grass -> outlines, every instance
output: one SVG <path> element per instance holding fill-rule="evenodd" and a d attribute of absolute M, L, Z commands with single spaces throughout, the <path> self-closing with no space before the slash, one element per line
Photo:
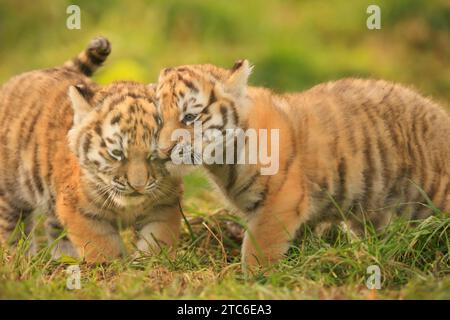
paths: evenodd
<path fill-rule="evenodd" d="M 48 247 L 43 247 L 33 259 L 25 255 L 24 250 L 30 241 L 22 239 L 15 250 L 0 247 L 0 298 L 39 299 L 243 299 L 450 299 L 450 215 L 441 213 L 419 222 L 396 221 L 381 233 L 377 234 L 368 227 L 364 237 L 358 238 L 337 227 L 320 238 L 305 228 L 300 239 L 292 248 L 287 258 L 267 272 L 248 277 L 243 276 L 240 267 L 240 253 L 241 230 L 237 226 L 235 218 L 222 208 L 202 176 L 195 172 L 186 180 L 187 196 L 183 207 L 190 225 L 184 223 L 180 248 L 173 259 L 163 253 L 158 256 L 146 256 L 137 260 L 125 259 L 106 265 L 90 266 L 67 257 L 55 262 L 50 259 Z M 66 288 L 67 275 L 66 270 L 71 264 L 79 264 L 81 271 L 81 290 L 70 290 Z M 367 268 L 371 265 L 379 265 L 382 277 L 380 290 L 370 290 L 366 288 Z M 124 237 L 131 251 L 131 233 L 126 231 Z"/>

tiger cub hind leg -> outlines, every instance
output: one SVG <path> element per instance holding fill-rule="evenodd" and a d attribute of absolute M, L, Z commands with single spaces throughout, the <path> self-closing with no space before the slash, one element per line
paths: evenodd
<path fill-rule="evenodd" d="M 252 273 L 257 270 L 262 266 L 268 266 L 282 259 L 288 250 L 292 241 L 295 239 L 297 232 L 303 221 L 303 215 L 299 214 L 299 211 L 295 209 L 276 213 L 265 210 L 261 212 L 249 219 L 242 246 L 242 266 L 245 273 Z"/>
<path fill-rule="evenodd" d="M 30 241 L 26 248 L 29 254 L 34 254 L 36 250 L 35 238 L 32 234 L 33 228 L 33 210 L 29 209 L 20 209 L 13 205 L 4 197 L 0 197 L 0 243 L 12 245 L 13 247 L 17 246 L 18 242 L 23 239 Z"/>

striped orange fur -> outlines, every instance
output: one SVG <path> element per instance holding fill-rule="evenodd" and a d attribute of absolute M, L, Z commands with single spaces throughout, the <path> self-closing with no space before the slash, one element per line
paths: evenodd
<path fill-rule="evenodd" d="M 153 103 L 154 90 L 152 86 L 129 82 L 118 82 L 102 87 L 94 83 L 87 77 L 105 60 L 110 51 L 110 43 L 104 38 L 95 38 L 85 51 L 61 67 L 30 72 L 14 77 L 0 88 L 0 240 L 4 243 L 15 240 L 13 231 L 20 220 L 25 220 L 25 232 L 30 232 L 33 221 L 33 211 L 47 212 L 46 229 L 50 244 L 66 230 L 67 234 L 57 244 L 53 253 L 55 259 L 62 254 L 82 257 L 90 262 L 104 261 L 120 256 L 123 252 L 118 226 L 133 226 L 139 237 L 137 248 L 143 251 L 158 249 L 162 244 L 173 245 L 178 237 L 180 218 L 179 205 L 180 181 L 169 176 L 161 163 L 149 159 L 155 147 L 155 136 L 157 129 L 157 111 Z"/>
<path fill-rule="evenodd" d="M 249 87 L 246 82 L 252 70 L 247 60 L 238 62 L 232 69 L 222 69 L 212 65 L 189 65 L 161 70 L 157 90 L 157 99 L 163 124 L 159 136 L 159 157 L 167 159 L 177 142 L 171 140 L 172 131 L 181 127 L 192 131 L 193 122 L 200 121 L 204 133 L 211 127 L 223 131 L 227 129 L 280 129 L 279 173 L 268 176 L 260 174 L 261 164 L 221 164 L 204 165 L 206 170 L 233 207 L 244 214 L 248 222 L 248 229 L 243 243 L 242 256 L 244 266 L 255 266 L 275 262 L 282 258 L 303 222 L 314 227 L 345 220 L 354 230 L 361 230 L 368 220 L 377 228 L 386 225 L 394 215 L 403 215 L 412 219 L 428 217 L 431 213 L 419 188 L 425 192 L 437 207 L 446 212 L 450 211 L 450 118 L 436 103 L 401 85 L 379 80 L 345 79 L 318 85 L 304 92 L 289 94 L 276 94 L 267 89 Z"/>

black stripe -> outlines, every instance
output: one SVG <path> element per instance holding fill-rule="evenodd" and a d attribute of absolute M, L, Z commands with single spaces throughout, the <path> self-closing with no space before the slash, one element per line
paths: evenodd
<path fill-rule="evenodd" d="M 236 166 L 234 165 L 228 165 L 228 175 L 226 189 L 229 193 L 230 190 L 234 185 L 236 181 Z"/>
<path fill-rule="evenodd" d="M 230 101 L 230 109 L 231 107 L 234 123 L 234 125 L 237 126 L 239 125 L 239 116 L 235 106 L 233 102 Z"/>
<path fill-rule="evenodd" d="M 85 134 L 85 138 L 83 142 L 83 145 L 82 145 L 84 153 L 87 154 L 89 150 L 91 145 L 91 141 L 92 137 L 91 134 L 87 133 L 89 134 Z"/>
<path fill-rule="evenodd" d="M 284 113 L 281 113 L 286 122 L 289 126 L 289 131 L 291 135 L 291 144 L 292 152 L 286 162 L 286 164 L 284 170 L 284 175 L 286 178 L 288 174 L 292 164 L 293 163 L 297 153 L 297 149 L 295 137 L 295 131 L 293 127 L 292 123 L 286 113 L 282 112 Z M 275 193 L 275 194 L 279 192 L 284 185 L 288 179 L 285 178 Z M 233 107 L 234 111 L 236 110 Z"/>
<path fill-rule="evenodd" d="M 52 135 L 48 134 L 47 137 L 47 141 L 46 158 L 47 166 L 46 164 L 47 171 L 48 169 L 45 179 L 46 183 L 50 183 L 53 170 L 54 162 L 51 156 L 54 154 L 53 151 L 55 147 L 55 144 L 51 142 L 56 141 L 54 140 Z M 50 126 L 50 122 L 48 125 Z"/>
<path fill-rule="evenodd" d="M 118 97 L 113 99 L 109 102 L 109 106 L 108 108 L 109 112 L 113 110 L 113 108 L 119 104 L 123 103 L 125 101 L 126 97 L 125 95 L 122 95 Z"/>
<path fill-rule="evenodd" d="M 239 189 L 234 193 L 238 194 L 243 193 L 250 189 L 250 188 L 257 180 L 259 176 L 260 178 L 260 172 L 258 171 L 248 179 L 246 183 Z"/>
<path fill-rule="evenodd" d="M 390 165 L 388 161 L 388 153 L 385 145 L 382 141 L 381 136 L 378 136 L 377 143 L 380 158 L 381 168 L 381 175 L 383 179 L 383 182 L 384 190 L 388 190 L 390 188 L 391 180 L 391 169 Z"/>
<path fill-rule="evenodd" d="M 438 204 L 434 203 L 434 199 L 438 190 L 438 188 L 440 184 L 439 176 L 434 176 L 434 180 L 432 184 L 429 189 L 425 191 L 428 197 L 432 203 L 436 206 Z"/>
<path fill-rule="evenodd" d="M 34 152 L 34 156 L 33 163 L 34 161 L 33 176 L 33 180 L 39 194 L 40 195 L 42 195 L 44 191 L 43 183 L 41 178 L 40 171 L 40 163 L 38 157 L 38 152 L 39 144 L 36 144 Z"/>
<path fill-rule="evenodd" d="M 195 93 L 198 93 L 199 91 L 199 90 L 194 84 L 192 81 L 184 79 L 185 78 L 180 77 L 180 79 L 186 86 L 187 87 L 192 91 Z"/>
<path fill-rule="evenodd" d="M 15 102 L 16 97 L 21 97 L 28 96 L 32 90 L 35 85 L 36 74 L 31 74 L 28 78 L 24 79 L 24 78 L 20 76 L 14 81 L 12 85 L 2 90 L 4 95 L 3 94 L 4 101 L 1 102 L 5 106 Z M 4 134 L 0 136 L 5 145 L 7 144 L 7 136 L 12 127 L 8 126 L 7 120 L 8 122 L 11 117 L 11 111 L 14 116 L 15 108 L 4 108 L 0 114 L 2 116 L 0 119 L 0 128 L 6 128 Z M 24 86 L 21 82 L 26 81 Z M 8 88 L 10 90 L 4 90 Z"/>
<path fill-rule="evenodd" d="M 395 86 L 396 85 L 392 84 L 391 87 L 388 92 L 384 95 L 382 99 L 378 104 L 381 105 L 385 104 L 387 101 L 387 99 L 391 94 L 392 93 Z"/>
<path fill-rule="evenodd" d="M 124 96 L 130 97 L 137 100 L 140 99 L 145 100 L 149 102 L 153 103 L 153 99 L 152 101 L 148 96 L 140 94 L 133 92 L 124 92 L 120 94 Z"/>
<path fill-rule="evenodd" d="M 174 69 L 171 67 L 167 68 L 166 67 L 163 71 L 163 74 L 166 75 Z"/>
<path fill-rule="evenodd" d="M 31 127 L 37 120 L 37 119 L 41 113 L 39 108 L 37 106 L 37 101 L 33 101 L 28 107 L 29 108 L 23 108 L 27 111 L 22 115 L 24 116 L 20 122 L 19 127 L 19 133 L 18 150 L 23 150 L 24 148 L 23 149 L 24 144 L 28 144 L 28 140 L 30 136 L 31 132 L 30 131 Z M 26 140 L 24 137 L 25 133 L 26 134 L 28 138 Z M 28 131 L 26 131 L 26 130 L 29 125 L 30 127 Z M 17 162 L 16 167 L 17 169 L 18 164 Z"/>
<path fill-rule="evenodd" d="M 211 130 L 215 129 L 221 131 L 222 133 L 223 128 L 224 130 L 223 125 L 210 125 L 212 126 L 208 126 L 207 129 L 207 130 Z"/>
<path fill-rule="evenodd" d="M 373 185 L 374 165 L 372 155 L 372 142 L 368 133 L 366 129 L 364 129 L 364 151 L 363 151 L 365 158 L 365 162 L 366 166 L 363 171 L 364 185 L 364 194 L 361 200 L 361 203 L 363 206 L 365 208 L 370 205 L 369 200 L 370 202 L 371 197 Z"/>
<path fill-rule="evenodd" d="M 263 191 L 260 194 L 260 199 L 256 201 L 252 204 L 246 207 L 247 212 L 251 212 L 254 211 L 260 207 L 265 201 L 267 197 L 268 190 L 267 181 Z"/>
<path fill-rule="evenodd" d="M 442 211 L 449 210 L 445 212 L 447 213 L 450 213 L 450 204 L 448 201 L 450 197 L 450 182 L 448 182 L 444 192 L 443 195 L 441 203 L 440 202 L 438 209 L 439 207 Z"/>
<path fill-rule="evenodd" d="M 7 232 L 7 233 L 11 233 L 15 228 L 17 224 L 16 222 L 16 224 L 12 223 L 10 223 L 5 226 L 0 224 L 0 228 Z M 6 236 L 9 237 L 9 235 Z M 4 235 L 3 237 L 5 237 Z"/>
<path fill-rule="evenodd" d="M 121 114 L 118 114 L 116 115 L 111 119 L 110 124 L 113 125 L 117 124 L 121 119 Z"/>
<path fill-rule="evenodd" d="M 429 174 L 426 173 L 432 171 L 431 165 L 428 160 L 428 157 L 426 156 L 427 150 L 427 148 L 423 145 L 427 143 L 419 136 L 419 130 L 416 130 L 415 125 L 415 123 L 413 123 L 414 136 L 416 147 L 420 160 L 420 165 L 416 166 L 421 172 L 421 179 L 422 183 L 421 187 L 425 189 L 427 188 L 429 183 L 428 178 Z M 422 117 L 421 121 L 417 121 L 422 123 L 423 119 Z"/>
<path fill-rule="evenodd" d="M 212 89 L 210 93 L 209 100 L 207 105 L 208 107 L 217 101 L 217 99 L 215 95 L 214 89 Z"/>
<path fill-rule="evenodd" d="M 64 230 L 63 226 L 55 219 L 57 218 L 48 218 L 45 228 L 47 234 L 53 239 L 55 239 L 59 237 Z"/>
<path fill-rule="evenodd" d="M 360 104 L 353 103 L 349 103 L 349 102 L 340 97 L 343 105 L 347 104 L 349 104 L 349 110 L 348 116 L 345 117 L 344 120 L 346 123 L 346 133 L 348 137 L 348 141 L 351 147 L 351 149 L 353 153 L 357 153 L 358 151 L 358 147 L 357 142 L 355 136 L 355 132 L 354 128 L 355 124 L 353 120 L 360 112 Z"/>
<path fill-rule="evenodd" d="M 15 219 L 21 215 L 18 212 L 20 211 L 8 201 L 2 201 L 4 202 L 0 203 L 0 218 L 10 221 L 10 220 Z"/>
<path fill-rule="evenodd" d="M 28 131 L 25 136 L 22 140 L 20 145 L 22 146 L 26 146 L 29 144 L 31 137 L 34 133 L 34 129 L 35 127 L 38 122 L 38 120 L 42 114 L 42 113 L 40 110 L 34 114 L 33 115 Z M 37 109 L 38 109 L 36 105 L 33 106 Z"/>
<path fill-rule="evenodd" d="M 336 206 L 337 204 L 341 210 L 344 211 L 341 205 L 343 198 L 344 191 L 343 182 L 345 185 L 345 166 L 344 162 L 340 161 L 338 165 L 338 180 L 333 182 L 333 193 L 330 188 L 326 182 L 322 183 L 321 188 L 322 192 L 318 192 L 319 196 L 316 196 L 321 202 L 324 206 L 320 211 L 319 215 L 322 216 L 328 215 L 329 216 L 331 215 L 330 210 L 337 209 Z"/>
<path fill-rule="evenodd" d="M 376 141 L 376 145 L 378 150 L 378 154 L 380 161 L 380 172 L 382 180 L 383 187 L 383 191 L 390 190 L 390 180 L 391 182 L 389 164 L 388 164 L 386 147 L 382 141 L 382 134 L 380 129 L 378 125 L 378 121 L 377 120 L 372 113 L 372 110 L 377 108 L 371 108 L 368 101 L 367 103 L 362 103 L 365 107 L 368 118 L 371 122 L 371 126 L 375 129 Z M 383 195 L 385 198 L 387 194 L 384 191 Z M 384 197 L 383 202 L 386 201 Z"/>
<path fill-rule="evenodd" d="M 335 194 L 334 198 L 337 204 L 344 210 L 342 206 L 342 201 L 346 200 L 345 199 L 346 189 L 346 181 L 347 165 L 344 157 L 342 157 L 339 162 L 338 165 L 338 177 L 337 192 L 335 192 Z"/>
<path fill-rule="evenodd" d="M 386 145 L 381 138 L 380 134 L 378 141 L 378 148 L 381 156 L 380 158 L 382 163 L 383 169 L 383 174 L 384 184 L 385 190 L 388 190 L 386 197 L 391 197 L 391 191 L 395 186 L 396 183 L 391 182 L 395 181 L 397 177 L 393 177 L 397 174 L 397 168 L 392 167 L 392 163 L 390 160 L 391 153 L 387 151 Z M 388 144 L 392 140 L 392 146 L 395 150 L 397 148 L 398 140 L 394 128 L 388 121 L 385 115 L 381 114 L 379 108 L 374 108 L 375 113 L 382 122 L 382 128 L 386 130 L 383 131 L 389 136 L 386 140 Z M 383 99 L 386 98 L 387 94 Z M 392 90 L 389 92 L 389 95 Z"/>
<path fill-rule="evenodd" d="M 86 218 L 93 220 L 99 221 L 106 220 L 103 218 L 98 214 L 94 213 L 90 211 L 88 211 L 83 208 L 79 208 L 78 212 L 83 216 Z"/>
<path fill-rule="evenodd" d="M 220 108 L 220 112 L 223 120 L 222 123 L 222 128 L 225 128 L 227 126 L 228 122 L 228 110 L 226 106 L 225 105 L 221 105 Z"/>
<path fill-rule="evenodd" d="M 177 68 L 177 73 L 185 73 L 193 78 L 197 78 L 201 77 L 201 74 L 197 72 L 193 69 L 184 67 L 180 67 L 182 68 Z M 178 76 L 180 76 L 179 74 Z"/>
<path fill-rule="evenodd" d="M 55 219 L 49 219 L 48 221 L 48 225 L 52 228 L 57 229 L 63 229 L 62 225 Z"/>
<path fill-rule="evenodd" d="M 203 118 L 204 115 L 206 116 L 205 119 L 202 119 L 201 120 L 204 126 L 206 126 L 207 123 L 210 119 L 211 121 L 212 116 L 210 114 L 203 114 L 202 113 L 201 118 Z"/>
<path fill-rule="evenodd" d="M 94 129 L 97 134 L 101 137 L 102 135 L 102 129 L 101 124 L 102 123 L 98 122 L 95 124 L 95 128 Z"/>
<path fill-rule="evenodd" d="M 87 55 L 89 62 L 97 66 L 101 66 L 101 65 L 105 60 L 108 56 L 108 54 L 104 55 L 96 56 L 91 50 L 87 50 Z"/>
<path fill-rule="evenodd" d="M 80 72 L 87 76 L 91 76 L 93 72 L 93 70 L 86 64 L 78 58 L 75 58 L 73 62 Z"/>
<path fill-rule="evenodd" d="M 400 138 L 397 133 L 400 130 L 396 130 L 397 126 L 401 124 L 396 121 L 397 119 L 398 118 L 393 116 L 392 112 L 386 113 L 381 114 L 379 109 L 375 108 L 375 110 L 378 116 L 383 119 L 386 124 L 386 128 L 389 133 L 391 140 L 393 143 L 394 147 L 398 149 L 402 146 L 400 143 Z M 397 106 L 393 107 L 390 103 L 390 99 L 385 101 L 385 103 L 389 110 L 394 110 L 398 109 Z"/>

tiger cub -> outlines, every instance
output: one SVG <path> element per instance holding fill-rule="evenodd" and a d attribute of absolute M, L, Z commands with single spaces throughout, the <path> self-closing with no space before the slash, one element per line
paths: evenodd
<path fill-rule="evenodd" d="M 133 226 L 139 237 L 136 247 L 141 251 L 151 251 L 163 245 L 174 245 L 178 237 L 181 216 L 179 209 L 180 181 L 169 176 L 160 162 L 149 160 L 155 146 L 157 111 L 152 100 L 155 93 L 153 87 L 132 82 L 118 82 L 102 87 L 94 83 L 88 77 L 106 58 L 110 51 L 110 45 L 106 38 L 95 38 L 79 56 L 60 67 L 30 72 L 14 77 L 0 88 L 0 238 L 2 243 L 17 241 L 14 232 L 19 221 L 25 220 L 25 233 L 31 232 L 33 219 L 32 213 L 36 210 L 47 213 L 46 230 L 49 242 L 56 245 L 53 250 L 53 257 L 58 258 L 63 254 L 83 258 L 89 262 L 102 262 L 121 256 L 124 252 L 119 233 L 119 226 Z"/>
<path fill-rule="evenodd" d="M 161 70 L 156 92 L 162 124 L 158 138 L 159 158 L 167 159 L 183 150 L 175 147 L 195 142 L 195 126 L 202 128 L 203 138 L 201 144 L 204 151 L 217 141 L 208 138 L 213 130 L 220 133 L 233 129 L 242 129 L 245 133 L 250 129 L 278 129 L 279 137 L 277 141 L 268 134 L 267 146 L 257 146 L 271 150 L 271 144 L 278 144 L 278 172 L 270 175 L 262 174 L 263 161 L 227 164 L 213 163 L 202 165 L 225 196 L 248 220 L 247 231 L 243 242 L 242 259 L 244 268 L 271 264 L 283 257 L 300 226 L 305 223 L 312 227 L 344 221 L 354 228 L 363 227 L 366 220 L 378 228 L 390 221 L 392 215 L 402 214 L 411 219 L 424 218 L 431 214 L 421 190 L 425 192 L 437 207 L 446 212 L 450 211 L 450 118 L 437 104 L 405 87 L 385 81 L 353 79 L 345 79 L 318 85 L 304 92 L 292 94 L 276 94 L 267 89 L 250 87 L 246 84 L 252 68 L 246 60 L 237 62 L 230 71 L 210 65 L 189 65 Z M 171 136 L 175 129 L 185 129 L 190 134 L 175 141 Z M 249 142 L 240 149 L 234 147 L 234 160 L 238 149 L 249 155 Z M 236 136 L 232 136 L 222 144 L 235 143 Z M 199 159 L 194 148 L 189 148 L 192 158 Z"/>

